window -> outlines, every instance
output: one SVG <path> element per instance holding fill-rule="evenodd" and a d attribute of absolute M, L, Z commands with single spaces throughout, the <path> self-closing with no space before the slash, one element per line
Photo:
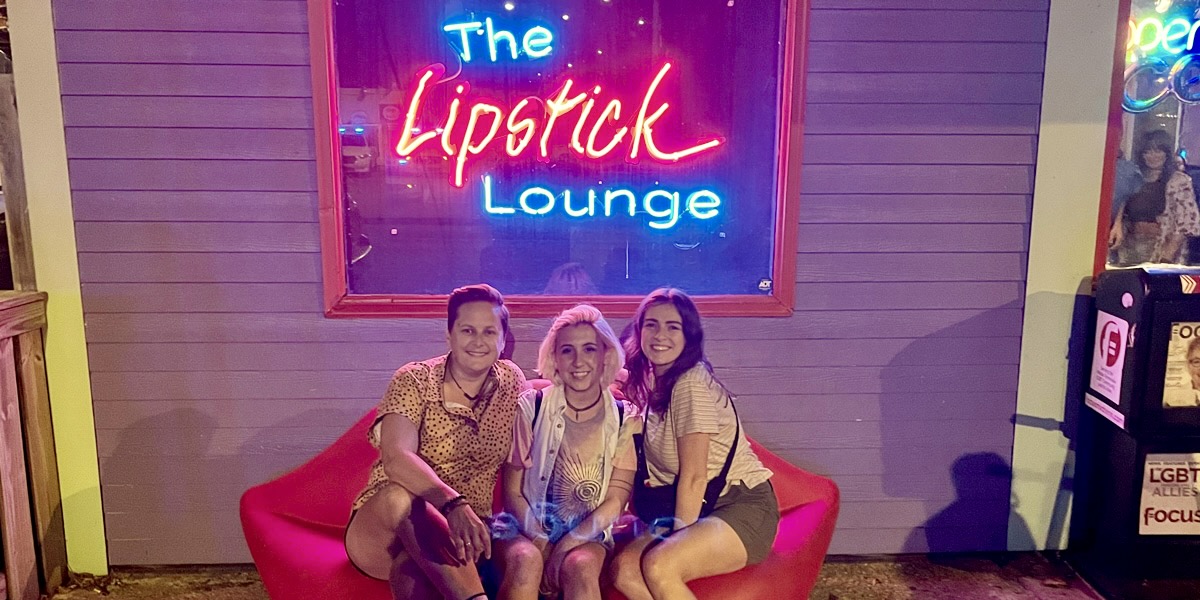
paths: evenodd
<path fill-rule="evenodd" d="M 1200 23 L 1200 0 L 1132 0 L 1129 4 L 1128 22 L 1124 37 L 1124 75 L 1120 92 L 1122 110 L 1112 168 L 1109 222 L 1105 263 L 1112 268 L 1148 263 L 1200 265 L 1200 210 L 1197 203 L 1200 180 L 1200 63 L 1200 42 L 1196 41 Z"/>
<path fill-rule="evenodd" d="M 463 3 L 340 0 L 326 3 L 316 24 L 315 62 L 326 306 L 329 315 L 428 315 L 444 311 L 444 295 L 456 286 L 483 281 L 503 291 L 518 315 L 553 314 L 567 301 L 585 300 L 602 307 L 632 307 L 646 292 L 666 284 L 694 294 L 708 314 L 789 315 L 795 276 L 795 236 L 798 160 L 789 150 L 792 90 L 797 8 L 788 0 L 745 0 L 699 3 L 688 0 L 577 0 L 549 3 L 493 0 Z"/>

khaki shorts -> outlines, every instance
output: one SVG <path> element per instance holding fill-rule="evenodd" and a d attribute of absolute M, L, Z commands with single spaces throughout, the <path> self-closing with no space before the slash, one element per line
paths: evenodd
<path fill-rule="evenodd" d="M 772 484 L 768 481 L 749 489 L 740 482 L 732 485 L 727 492 L 718 499 L 714 510 L 709 516 L 720 518 L 732 527 L 745 546 L 748 558 L 748 564 L 757 564 L 766 559 L 776 538 L 780 514 L 776 497 Z"/>

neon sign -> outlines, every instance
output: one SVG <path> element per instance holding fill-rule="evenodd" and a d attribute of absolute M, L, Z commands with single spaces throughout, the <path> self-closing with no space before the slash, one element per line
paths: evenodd
<path fill-rule="evenodd" d="M 571 190 L 567 189 L 558 194 L 542 186 L 529 187 L 518 194 L 516 206 L 498 204 L 494 196 L 492 177 L 486 174 L 483 178 L 482 191 L 483 205 L 486 213 L 496 215 L 513 215 L 519 211 L 532 216 L 541 216 L 549 214 L 559 206 L 560 199 L 563 213 L 572 218 L 593 217 L 597 216 L 612 217 L 622 202 L 630 217 L 636 216 L 638 208 L 653 219 L 646 223 L 651 228 L 661 230 L 671 229 L 678 223 L 680 216 L 685 213 L 698 220 L 707 220 L 718 216 L 721 199 L 715 192 L 705 189 L 696 190 L 685 197 L 679 192 L 662 189 L 654 189 L 644 194 L 639 205 L 636 193 L 628 189 L 611 188 L 600 191 L 590 188 L 576 206 Z"/>
<path fill-rule="evenodd" d="M 541 314 L 570 294 L 626 311 L 645 291 L 667 283 L 681 287 L 725 314 L 783 315 L 794 308 L 796 217 L 802 168 L 793 144 L 801 138 L 793 86 L 804 80 L 801 39 L 806 17 L 801 0 L 740 0 L 736 2 L 660 2 L 656 0 L 607 0 L 421 2 L 312 0 L 314 115 L 321 169 L 318 179 L 326 310 L 331 315 L 425 315 L 448 288 L 484 280 L 518 300 L 515 310 Z"/>
<path fill-rule="evenodd" d="M 1130 32 L 1127 42 L 1127 50 L 1131 50 L 1135 45 L 1144 53 L 1154 52 L 1156 48 L 1160 48 L 1165 52 L 1176 55 L 1185 51 L 1192 52 L 1195 47 L 1195 39 L 1200 26 L 1200 22 L 1192 23 L 1186 19 L 1178 17 L 1164 23 L 1161 19 L 1152 16 L 1136 24 L 1131 20 L 1129 24 Z"/>
<path fill-rule="evenodd" d="M 471 95 L 470 81 L 460 73 L 447 78 L 444 64 L 432 64 L 417 71 L 407 93 L 407 106 L 394 147 L 397 158 L 407 162 L 418 156 L 440 153 L 447 162 L 450 185 L 464 189 L 471 167 L 486 154 L 501 160 L 528 158 L 547 164 L 552 157 L 573 156 L 584 164 L 620 158 L 635 166 L 644 158 L 666 166 L 716 151 L 725 141 L 720 135 L 682 144 L 665 142 L 656 127 L 673 106 L 660 91 L 674 64 L 664 61 L 642 93 L 636 111 L 625 109 L 631 99 L 614 97 L 600 85 L 577 85 L 576 78 L 566 77 L 553 92 L 521 98 L 510 106 Z M 556 208 L 570 218 L 612 216 L 614 202 L 624 200 L 631 217 L 639 211 L 649 216 L 648 227 L 659 230 L 673 229 L 683 214 L 702 222 L 717 217 L 724 200 L 705 185 L 690 194 L 660 187 L 642 194 L 640 203 L 627 185 L 601 190 L 591 189 L 573 198 L 570 189 L 557 194 L 542 186 L 529 186 L 517 195 L 515 203 L 497 204 L 494 200 L 492 175 L 482 175 L 482 195 L 485 214 L 542 216 L 554 213 Z M 522 56 L 535 61 L 552 55 L 556 38 L 548 28 L 538 25 L 523 30 L 518 48 L 518 28 L 500 29 L 492 18 L 455 20 L 441 27 L 466 68 L 485 46 L 490 64 L 506 59 L 517 61 Z M 447 92 L 443 84 L 454 85 L 445 114 L 429 115 L 429 97 Z M 418 123 L 437 123 L 437 127 L 420 127 Z M 483 38 L 481 42 L 472 43 L 472 38 Z"/>
<path fill-rule="evenodd" d="M 1123 107 L 1128 112 L 1139 113 L 1149 111 L 1173 93 L 1183 102 L 1200 102 L 1200 64 L 1197 57 L 1196 37 L 1200 27 L 1200 22 L 1177 16 L 1172 18 L 1149 17 L 1137 22 L 1129 20 L 1126 49 L 1127 61 Z"/>
<path fill-rule="evenodd" d="M 517 60 L 519 55 L 516 38 L 511 31 L 497 29 L 492 18 L 488 17 L 483 22 L 471 21 L 452 23 L 443 27 L 443 31 L 458 34 L 457 39 L 461 46 L 456 48 L 464 63 L 471 63 L 472 57 L 469 33 L 473 32 L 480 36 L 485 36 L 490 60 L 493 64 L 499 60 L 497 41 L 506 43 L 512 60 Z M 547 57 L 553 50 L 553 33 L 544 26 L 535 26 L 530 28 L 523 34 L 520 46 L 523 54 L 531 59 Z"/>
<path fill-rule="evenodd" d="M 432 131 L 423 131 L 415 125 L 423 100 L 432 80 L 440 80 L 445 71 L 443 65 L 431 65 L 420 72 L 414 85 L 402 132 L 396 147 L 396 154 L 401 157 L 410 157 L 441 131 L 442 151 L 456 162 L 450 180 L 455 187 L 463 187 L 466 163 L 472 156 L 480 154 L 494 141 L 502 124 L 506 125 L 505 153 L 515 159 L 523 154 L 538 131 L 540 122 L 531 116 L 517 120 L 519 115 L 533 113 L 527 110 L 532 103 L 527 97 L 507 112 L 501 107 L 482 101 L 477 102 L 468 109 L 467 125 L 458 136 L 456 146 L 453 132 L 461 112 L 461 100 L 456 96 L 441 127 Z M 538 158 L 543 161 L 550 156 L 549 143 L 558 121 L 583 104 L 572 131 L 570 148 L 583 157 L 597 159 L 605 157 L 615 149 L 631 131 L 628 160 L 637 160 L 644 145 L 647 154 L 657 160 L 669 163 L 716 148 L 723 140 L 716 138 L 675 151 L 664 151 L 655 141 L 654 125 L 670 108 L 670 103 L 661 101 L 651 113 L 650 108 L 656 91 L 672 64 L 666 62 L 660 69 L 644 95 L 637 116 L 630 125 L 623 125 L 612 130 L 608 141 L 600 150 L 595 147 L 601 128 L 620 118 L 622 103 L 617 99 L 611 100 L 590 126 L 585 146 L 581 137 L 595 104 L 595 96 L 601 94 L 601 86 L 572 96 L 573 80 L 567 79 L 557 91 L 541 101 L 546 109 L 538 145 Z M 459 97 L 466 92 L 466 85 L 459 85 L 456 90 Z M 481 121 L 487 116 L 486 132 L 480 132 Z"/>

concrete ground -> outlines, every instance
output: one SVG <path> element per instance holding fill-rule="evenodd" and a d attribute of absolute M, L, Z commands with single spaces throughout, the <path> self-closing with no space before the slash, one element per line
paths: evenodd
<path fill-rule="evenodd" d="M 1099 596 L 1066 565 L 1051 556 L 1032 553 L 1011 555 L 982 556 L 963 556 L 935 559 L 925 556 L 883 557 L 872 560 L 857 559 L 848 561 L 834 560 L 825 564 L 810 599 L 815 600 L 1032 600 L 1101 600 Z"/>
<path fill-rule="evenodd" d="M 922 556 L 843 560 L 835 558 L 826 564 L 810 600 L 1095 600 L 1100 598 L 1065 565 L 1051 555 L 1029 554 L 996 556 L 968 556 L 935 560 Z M 191 569 L 115 569 L 112 575 L 99 579 L 81 578 L 56 594 L 53 600 L 143 600 L 169 598 L 181 600 L 266 600 L 267 596 L 255 572 L 249 567 L 207 567 Z"/>

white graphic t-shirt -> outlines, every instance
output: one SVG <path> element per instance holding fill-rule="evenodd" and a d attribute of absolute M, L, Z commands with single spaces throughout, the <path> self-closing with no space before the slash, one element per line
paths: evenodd
<path fill-rule="evenodd" d="M 547 494 L 548 507 L 546 524 L 551 540 L 555 541 L 573 528 L 603 501 L 600 493 L 603 476 L 603 455 L 604 451 L 603 426 L 605 415 L 604 411 L 597 411 L 592 418 L 580 422 L 564 419 L 563 439 L 553 468 Z"/>

